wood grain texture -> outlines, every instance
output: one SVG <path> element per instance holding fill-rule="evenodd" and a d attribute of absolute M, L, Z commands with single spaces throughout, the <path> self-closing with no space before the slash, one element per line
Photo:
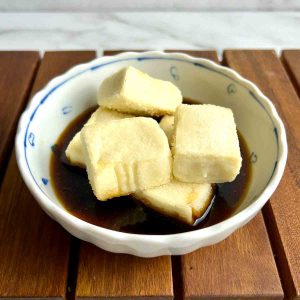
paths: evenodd
<path fill-rule="evenodd" d="M 300 50 L 284 50 L 281 57 L 283 64 L 284 65 L 289 76 L 297 92 L 299 97 L 300 97 Z"/>
<path fill-rule="evenodd" d="M 16 163 L 15 155 L 12 153 L 0 192 L 0 297 L 11 298 L 65 298 L 69 253 L 69 244 L 70 238 L 69 234 L 47 216 L 40 208 L 27 189 L 19 173 Z M 34 85 L 33 90 L 37 91 L 54 76 L 63 72 L 67 69 L 76 64 L 92 59 L 96 55 L 92 52 L 71 53 L 67 52 L 47 53 L 41 63 Z"/>
<path fill-rule="evenodd" d="M 90 244 L 82 242 L 80 254 L 76 295 L 77 298 L 118 299 L 146 299 L 150 297 L 154 299 L 172 299 L 173 294 L 170 257 L 146 258 L 141 258 L 129 255 L 110 253 L 97 248 Z"/>
<path fill-rule="evenodd" d="M 126 255 L 110 253 L 99 249 L 92 245 L 82 242 L 79 260 L 76 293 L 77 298 L 119 299 L 145 299 L 149 297 L 153 297 L 153 299 L 171 299 L 173 295 L 171 264 L 171 257 L 162 257 L 147 259 Z M 121 52 L 122 51 L 105 51 L 103 55 L 112 55 Z"/>
<path fill-rule="evenodd" d="M 217 53 L 213 51 L 205 51 L 187 50 L 180 50 L 168 49 L 163 51 L 171 53 L 178 52 L 179 52 L 187 54 L 193 56 L 197 56 L 201 55 L 202 58 L 206 58 L 212 60 L 216 62 L 218 61 Z M 106 50 L 108 51 L 104 51 L 104 55 L 115 55 L 124 52 L 124 50 Z M 129 51 L 138 52 L 143 52 L 148 50 L 127 50 Z"/>
<path fill-rule="evenodd" d="M 183 295 L 185 299 L 268 299 L 279 299 L 283 298 L 283 293 L 280 282 L 268 237 L 261 213 L 259 213 L 257 217 L 248 224 L 233 234 L 224 241 L 218 244 L 198 250 L 190 254 L 185 255 L 181 257 L 183 281 Z M 216 62 L 218 61 L 216 53 L 210 51 L 202 52 L 194 51 L 187 51 L 190 55 L 208 58 Z"/>
<path fill-rule="evenodd" d="M 60 75 L 75 65 L 82 63 L 88 62 L 96 57 L 96 51 L 53 51 L 49 52 L 45 52 L 42 63 L 39 69 L 31 94 L 32 95 L 42 88 L 50 80 L 54 77 Z"/>
<path fill-rule="evenodd" d="M 143 52 L 147 50 L 126 50 L 126 51 L 124 50 L 117 49 L 115 50 L 105 50 L 103 54 L 103 55 L 112 56 L 110 55 L 115 55 L 128 51 L 135 52 Z"/>
<path fill-rule="evenodd" d="M 252 51 L 225 51 L 225 59 L 228 65 L 256 84 L 273 102 L 278 110 L 286 128 L 289 148 L 289 152 L 287 164 L 284 175 L 277 189 L 270 200 L 264 208 L 264 215 L 269 232 L 283 284 L 284 290 L 287 298 L 292 299 L 300 299 L 300 220 L 300 207 L 299 203 L 300 195 L 300 133 L 299 129 L 300 121 L 300 103 L 296 93 L 280 61 L 273 51 L 262 50 Z"/>
<path fill-rule="evenodd" d="M 252 221 L 220 243 L 209 247 L 203 248 L 182 257 L 183 290 L 185 299 L 283 299 L 283 294 L 272 253 L 261 212 Z"/>
<path fill-rule="evenodd" d="M 14 138 L 17 121 L 27 99 L 39 60 L 39 56 L 38 52 L 27 52 L 1 51 L 0 54 L 0 102 L 0 135 L 1 139 L 0 148 L 0 180 L 1 180 L 12 146 Z"/>

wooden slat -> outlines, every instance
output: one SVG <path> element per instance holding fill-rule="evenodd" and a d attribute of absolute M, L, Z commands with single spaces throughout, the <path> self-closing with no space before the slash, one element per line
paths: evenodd
<path fill-rule="evenodd" d="M 117 299 L 143 299 L 149 297 L 156 299 L 171 299 L 173 295 L 171 265 L 171 261 L 170 257 L 162 257 L 147 259 L 140 258 L 128 255 L 115 254 L 106 252 L 86 243 L 82 243 L 81 248 L 79 262 L 76 295 L 77 298 L 84 298 Z M 114 55 L 122 51 L 105 51 L 104 55 Z"/>
<path fill-rule="evenodd" d="M 170 257 L 148 258 L 141 258 L 129 255 L 117 254 L 110 253 L 99 249 L 92 245 L 87 243 L 82 243 L 79 264 L 77 285 L 76 294 L 77 298 L 118 299 L 144 299 L 150 297 L 154 299 L 172 299 L 172 281 Z"/>
<path fill-rule="evenodd" d="M 115 55 L 125 52 L 125 50 L 115 49 L 117 50 L 108 50 L 104 51 L 104 53 L 103 54 L 108 56 Z M 138 52 L 143 52 L 147 50 L 129 50 L 127 51 Z"/>
<path fill-rule="evenodd" d="M 183 286 L 185 299 L 283 299 L 283 294 L 269 243 L 261 212 L 255 219 L 220 243 L 209 247 L 204 248 L 182 257 Z"/>
<path fill-rule="evenodd" d="M 32 89 L 31 95 L 35 94 L 38 91 L 54 77 L 63 73 L 75 65 L 86 62 L 90 61 L 96 57 L 95 51 L 61 51 L 55 52 L 46 52 L 43 58 L 43 60 L 36 78 L 34 85 Z"/>
<path fill-rule="evenodd" d="M 13 298 L 65 298 L 69 253 L 69 248 L 70 236 L 56 223 L 49 218 L 40 208 L 27 189 L 20 176 L 16 163 L 15 155 L 12 153 L 0 192 L 0 290 L 0 297 Z M 64 71 L 74 65 L 91 59 L 95 56 L 94 52 L 59 52 L 55 53 L 47 53 L 42 61 L 35 81 L 33 90 L 37 91 L 54 76 Z"/>
<path fill-rule="evenodd" d="M 284 50 L 282 53 L 282 61 L 291 80 L 294 85 L 295 88 L 298 93 L 299 98 L 300 96 L 300 50 Z"/>
<path fill-rule="evenodd" d="M 0 99 L 0 135 L 1 139 L 0 148 L 0 181 L 6 167 L 4 166 L 9 156 L 10 151 L 12 147 L 15 131 L 17 120 L 25 104 L 39 60 L 39 52 L 20 52 L 7 51 L 3 52 L 0 52 Z"/>
<path fill-rule="evenodd" d="M 283 295 L 278 274 L 261 212 L 257 217 L 248 224 L 236 232 L 224 241 L 216 245 L 200 249 L 190 254 L 181 257 L 183 281 L 183 295 L 185 299 L 234 299 L 238 298 L 245 299 L 249 298 L 254 299 L 281 299 Z M 216 62 L 218 61 L 216 53 L 211 51 L 204 52 L 192 51 L 187 51 L 190 55 L 208 58 Z"/>
<path fill-rule="evenodd" d="M 299 203 L 300 195 L 299 181 L 300 175 L 300 133 L 299 129 L 300 103 L 296 93 L 281 63 L 273 51 L 266 51 L 258 50 L 256 51 L 225 51 L 225 58 L 229 66 L 235 69 L 247 78 L 251 80 L 258 85 L 261 89 L 273 102 L 276 106 L 286 126 L 289 149 L 289 154 L 287 164 L 283 178 L 279 186 L 264 210 L 264 217 L 268 226 L 273 248 L 283 283 L 284 290 L 288 298 L 300 299 L 300 221 L 300 207 Z"/>

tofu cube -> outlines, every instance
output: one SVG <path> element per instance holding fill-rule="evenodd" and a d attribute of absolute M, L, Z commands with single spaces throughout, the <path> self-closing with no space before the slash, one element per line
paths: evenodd
<path fill-rule="evenodd" d="M 70 142 L 65 152 L 66 155 L 70 163 L 73 165 L 85 168 L 85 162 L 82 147 L 80 135 L 80 130 L 73 138 Z M 112 120 L 116 120 L 126 118 L 133 117 L 132 115 L 126 114 L 111 110 L 101 107 L 99 107 L 91 116 L 85 125 L 85 126 L 90 125 L 96 122 L 100 124 L 103 123 L 102 124 Z"/>
<path fill-rule="evenodd" d="M 170 183 L 157 187 L 137 192 L 133 196 L 147 206 L 160 213 L 169 217 L 177 219 L 189 225 L 193 225 L 195 221 L 205 213 L 211 202 L 214 194 L 212 186 L 209 184 L 197 184 L 180 182 L 173 178 Z"/>
<path fill-rule="evenodd" d="M 97 122 L 82 129 L 81 136 L 87 168 L 88 177 L 95 195 L 98 199 L 103 201 L 111 198 L 129 194 L 141 190 L 165 184 L 170 182 L 171 174 L 171 154 L 168 143 L 167 138 L 156 121 L 150 118 L 140 117 L 129 118 L 107 122 L 106 124 L 100 124 Z"/>
<path fill-rule="evenodd" d="M 161 120 L 160 119 L 159 125 L 165 133 L 168 139 L 169 145 L 171 146 L 173 138 L 174 126 L 174 116 L 165 115 Z"/>
<path fill-rule="evenodd" d="M 239 173 L 242 160 L 240 152 L 239 143 L 236 127 L 233 114 L 230 109 L 218 106 L 217 105 L 183 105 L 179 106 L 175 114 L 175 122 L 174 145 L 172 149 L 174 158 L 173 167 L 173 174 L 179 180 L 184 182 L 199 183 L 220 183 L 233 181 Z"/>
<path fill-rule="evenodd" d="M 98 104 L 104 107 L 122 112 L 145 116 L 161 116 L 167 114 L 174 114 L 176 107 L 182 103 L 182 96 L 180 90 L 175 85 L 170 82 L 150 77 L 149 75 L 133 67 L 126 67 L 104 80 L 99 88 L 98 99 Z"/>
<path fill-rule="evenodd" d="M 80 135 L 80 131 L 78 132 L 77 132 L 73 138 L 69 143 L 68 146 L 65 151 L 66 156 L 70 164 L 76 166 L 83 168 L 85 167 L 85 162 L 82 151 Z"/>

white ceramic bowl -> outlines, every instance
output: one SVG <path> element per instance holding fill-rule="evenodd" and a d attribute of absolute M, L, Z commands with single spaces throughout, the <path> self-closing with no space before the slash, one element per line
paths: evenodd
<path fill-rule="evenodd" d="M 171 54 L 156 51 L 154 52 L 136 53 L 130 52 L 110 57 L 102 57 L 85 64 L 78 65 L 64 74 L 53 79 L 33 97 L 20 119 L 16 139 L 16 149 L 17 161 L 24 180 L 32 194 L 46 213 L 62 225 L 65 229 L 78 238 L 88 241 L 106 250 L 119 253 L 127 253 L 139 256 L 148 257 L 171 254 L 175 255 L 187 253 L 199 248 L 219 242 L 253 218 L 267 201 L 275 190 L 283 174 L 287 156 L 287 146 L 285 130 L 283 124 L 270 100 L 253 84 L 242 77 L 234 71 L 216 64 L 206 59 L 194 58 L 185 54 L 175 53 Z M 171 81 L 180 88 L 184 96 L 207 103 L 211 103 L 231 108 L 234 113 L 238 128 L 246 140 L 251 153 L 250 159 L 253 167 L 253 178 L 245 201 L 232 217 L 216 225 L 190 232 L 168 235 L 143 235 L 118 232 L 95 226 L 75 217 L 65 210 L 56 197 L 49 181 L 49 163 L 51 148 L 68 123 L 88 107 L 95 105 L 97 88 L 102 80 L 119 69 L 129 65 L 134 66 L 158 78 Z"/>

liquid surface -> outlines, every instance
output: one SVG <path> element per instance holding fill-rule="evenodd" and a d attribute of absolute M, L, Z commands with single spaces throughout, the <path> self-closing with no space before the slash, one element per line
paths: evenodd
<path fill-rule="evenodd" d="M 50 163 L 50 176 L 52 185 L 57 196 L 66 210 L 76 217 L 93 224 L 106 228 L 118 231 L 141 234 L 170 234 L 191 231 L 210 226 L 220 222 L 230 217 L 243 201 L 243 196 L 247 190 L 251 175 L 251 171 L 249 163 L 249 153 L 245 141 L 239 133 L 239 138 L 241 153 L 243 159 L 242 166 L 240 173 L 234 181 L 230 183 L 218 184 L 216 188 L 216 193 L 213 205 L 211 210 L 205 219 L 199 224 L 195 226 L 189 226 L 164 216 L 146 207 L 131 197 L 127 196 L 116 198 L 103 202 L 97 200 L 93 193 L 87 177 L 86 170 L 76 167 L 70 166 L 65 155 L 65 150 L 73 136 L 79 131 L 89 118 L 96 107 L 92 107 L 83 113 L 73 121 L 69 125 L 63 132 L 56 143 L 53 147 Z M 193 101 L 185 101 L 185 103 L 190 103 Z"/>

